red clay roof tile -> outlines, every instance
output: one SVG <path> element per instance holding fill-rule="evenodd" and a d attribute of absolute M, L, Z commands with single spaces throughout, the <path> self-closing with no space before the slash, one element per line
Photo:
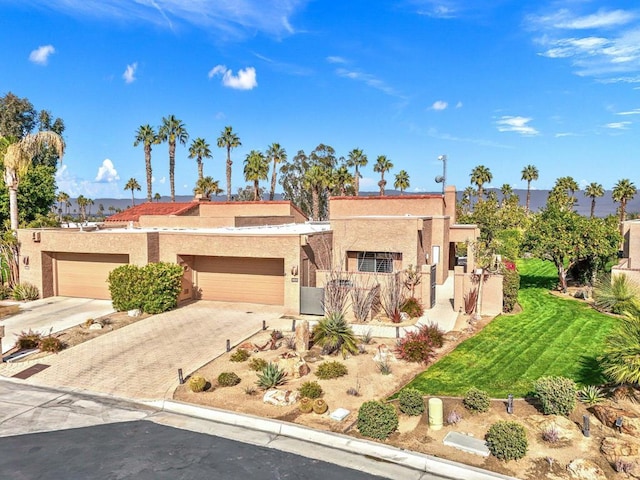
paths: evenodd
<path fill-rule="evenodd" d="M 194 208 L 198 208 L 199 202 L 176 202 L 172 203 L 166 202 L 160 203 L 148 202 L 127 209 L 123 211 L 110 216 L 104 221 L 109 222 L 127 222 L 131 221 L 138 222 L 141 215 L 180 215 L 185 213 Z"/>

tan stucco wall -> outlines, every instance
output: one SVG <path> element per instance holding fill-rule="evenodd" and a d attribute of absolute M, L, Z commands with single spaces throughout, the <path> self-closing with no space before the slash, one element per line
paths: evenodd
<path fill-rule="evenodd" d="M 376 215 L 412 215 L 416 216 L 445 215 L 445 209 L 442 195 L 405 195 L 401 196 L 369 197 L 330 197 L 330 220 L 348 217 Z"/>
<path fill-rule="evenodd" d="M 137 226 L 144 228 L 197 228 L 206 228 L 233 227 L 235 223 L 235 217 L 208 217 L 186 216 L 141 215 Z"/>
<path fill-rule="evenodd" d="M 623 256 L 629 260 L 627 268 L 633 269 L 640 268 L 640 221 L 636 220 L 624 222 L 623 227 L 624 246 L 623 247 Z"/>
<path fill-rule="evenodd" d="M 496 274 L 487 276 L 483 282 L 482 299 L 482 315 L 497 315 L 502 313 L 503 305 L 503 275 Z M 464 273 L 463 267 L 455 267 L 454 280 L 454 310 L 464 312 L 464 298 L 470 290 L 478 288 L 478 282 L 474 280 L 474 276 L 470 273 Z"/>

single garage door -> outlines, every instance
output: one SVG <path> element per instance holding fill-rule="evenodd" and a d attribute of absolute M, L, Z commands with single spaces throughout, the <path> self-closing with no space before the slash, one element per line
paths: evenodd
<path fill-rule="evenodd" d="M 195 282 L 202 299 L 207 300 L 245 302 L 274 305 L 284 305 L 284 260 L 275 258 L 216 257 L 204 256 L 195 256 L 194 267 L 196 275 Z"/>
<path fill-rule="evenodd" d="M 54 253 L 57 285 L 56 294 L 63 296 L 104 299 L 111 299 L 107 281 L 109 273 L 115 268 L 128 263 L 129 259 L 127 254 L 89 254 L 67 253 Z"/>

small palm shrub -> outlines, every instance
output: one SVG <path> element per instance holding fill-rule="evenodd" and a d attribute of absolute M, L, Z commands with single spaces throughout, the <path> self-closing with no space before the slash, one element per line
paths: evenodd
<path fill-rule="evenodd" d="M 313 411 L 313 400 L 309 398 L 303 396 L 300 400 L 299 407 L 298 407 L 301 413 L 309 413 Z"/>
<path fill-rule="evenodd" d="M 317 381 L 307 381 L 301 385 L 298 389 L 302 397 L 306 397 L 310 399 L 315 399 L 321 397 L 323 393 L 322 387 L 318 383 Z"/>
<path fill-rule="evenodd" d="M 397 412 L 394 406 L 390 404 L 386 404 L 379 401 L 367 401 L 362 404 L 358 412 L 357 426 L 359 433 L 366 437 L 374 438 L 383 440 L 389 437 L 393 432 L 397 430 L 399 422 Z"/>
<path fill-rule="evenodd" d="M 344 359 L 349 353 L 354 354 L 358 354 L 357 340 L 353 331 L 344 318 L 344 315 L 340 313 L 333 313 L 320 320 L 314 327 L 312 333 L 314 343 L 322 347 L 322 353 L 326 355 L 341 352 Z"/>
<path fill-rule="evenodd" d="M 578 395 L 579 400 L 586 405 L 590 407 L 597 405 L 605 401 L 606 397 L 605 393 L 602 389 L 598 387 L 593 385 L 589 385 L 579 390 Z"/>
<path fill-rule="evenodd" d="M 594 303 L 597 309 L 616 314 L 633 313 L 638 311 L 640 307 L 639 301 L 640 293 L 640 288 L 634 283 L 623 273 L 612 278 L 608 276 L 597 282 L 593 291 Z"/>
<path fill-rule="evenodd" d="M 463 405 L 469 410 L 473 412 L 481 413 L 488 412 L 490 405 L 490 398 L 487 392 L 476 388 L 472 386 L 467 392 L 463 400 Z"/>
<path fill-rule="evenodd" d="M 640 383 L 640 364 L 638 361 L 638 351 L 640 351 L 640 312 L 631 317 L 626 317 L 620 318 L 614 328 L 605 340 L 603 355 L 599 359 L 604 375 L 617 384 L 636 384 Z"/>
<path fill-rule="evenodd" d="M 42 339 L 42 335 L 38 332 L 34 332 L 34 331 L 30 329 L 27 331 L 22 331 L 18 337 L 16 341 L 16 347 L 19 349 L 33 349 L 37 348 Z"/>
<path fill-rule="evenodd" d="M 417 331 L 407 333 L 404 338 L 398 340 L 395 351 L 399 357 L 407 361 L 412 362 L 428 364 L 435 354 L 435 349 L 443 346 L 444 342 L 444 334 L 437 325 L 430 323 L 423 326 Z"/>
<path fill-rule="evenodd" d="M 234 352 L 232 353 L 230 357 L 230 361 L 235 362 L 243 362 L 247 360 L 250 356 L 250 354 L 247 350 L 240 348 L 239 348 Z"/>
<path fill-rule="evenodd" d="M 419 300 L 414 297 L 410 297 L 405 300 L 402 304 L 400 308 L 401 312 L 408 314 L 412 318 L 417 318 L 421 317 L 424 313 L 423 308 Z"/>
<path fill-rule="evenodd" d="M 261 372 L 257 373 L 258 379 L 256 383 L 259 387 L 266 390 L 272 388 L 282 385 L 286 383 L 286 372 L 280 369 L 277 364 L 273 363 L 268 363 Z"/>
<path fill-rule="evenodd" d="M 238 375 L 233 372 L 223 372 L 218 376 L 217 381 L 219 385 L 223 387 L 227 387 L 234 386 L 240 383 L 241 380 Z"/>
<path fill-rule="evenodd" d="M 251 370 L 256 371 L 262 371 L 268 364 L 268 362 L 262 358 L 257 357 L 253 357 L 249 362 L 248 366 Z"/>
<path fill-rule="evenodd" d="M 549 377 L 542 377 L 534 383 L 534 391 L 541 403 L 542 412 L 547 415 L 562 415 L 567 416 L 574 410 L 576 403 L 577 388 L 573 380 L 563 377 Z"/>
<path fill-rule="evenodd" d="M 58 337 L 54 337 L 50 335 L 42 338 L 38 344 L 38 348 L 43 352 L 57 353 L 61 351 L 64 347 L 63 343 Z"/>
<path fill-rule="evenodd" d="M 194 375 L 189 378 L 188 382 L 188 386 L 191 391 L 196 393 L 204 391 L 206 386 L 207 382 L 205 378 L 199 375 Z"/>
<path fill-rule="evenodd" d="M 39 292 L 36 286 L 26 282 L 21 282 L 23 283 L 16 284 L 13 288 L 12 296 L 14 300 L 21 301 L 31 301 L 39 299 Z"/>
<path fill-rule="evenodd" d="M 338 378 L 342 376 L 347 375 L 348 371 L 347 366 L 343 363 L 336 361 L 325 361 L 320 364 L 317 369 L 316 374 L 319 378 L 324 380 Z"/>
<path fill-rule="evenodd" d="M 416 389 L 410 388 L 405 388 L 399 393 L 398 400 L 399 408 L 401 412 L 407 415 L 414 416 L 422 415 L 425 409 L 424 400 L 421 392 Z"/>
<path fill-rule="evenodd" d="M 313 402 L 312 408 L 313 408 L 314 413 L 319 414 L 323 414 L 328 411 L 328 406 L 326 402 L 322 399 L 320 398 L 316 398 Z"/>
<path fill-rule="evenodd" d="M 509 421 L 498 421 L 491 426 L 486 435 L 486 439 L 487 445 L 491 453 L 496 457 L 502 460 L 517 460 L 523 458 L 526 454 L 528 448 L 528 444 L 525 427 L 515 422 Z"/>

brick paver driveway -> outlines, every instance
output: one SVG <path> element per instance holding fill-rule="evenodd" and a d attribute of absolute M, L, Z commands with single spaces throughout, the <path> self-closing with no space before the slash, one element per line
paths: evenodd
<path fill-rule="evenodd" d="M 124 397 L 145 400 L 169 398 L 178 384 L 177 369 L 182 368 L 185 376 L 226 351 L 226 338 L 233 346 L 260 330 L 264 319 L 270 327 L 283 315 L 279 308 L 246 304 L 238 305 L 199 301 L 166 313 L 153 316 L 96 338 L 59 353 L 26 363 L 24 368 L 34 363 L 46 364 L 51 366 L 27 379 L 29 383 L 82 389 Z"/>

